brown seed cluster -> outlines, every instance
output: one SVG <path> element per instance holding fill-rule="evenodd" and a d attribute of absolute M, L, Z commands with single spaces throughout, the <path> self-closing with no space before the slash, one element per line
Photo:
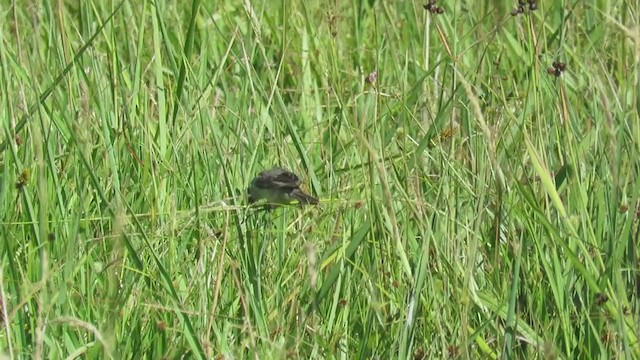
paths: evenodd
<path fill-rule="evenodd" d="M 443 8 L 436 5 L 436 0 L 429 0 L 429 2 L 423 5 L 424 8 L 432 14 L 442 14 L 444 13 L 444 9 Z"/>
<path fill-rule="evenodd" d="M 30 176 L 30 173 L 28 169 L 26 169 L 22 171 L 22 172 L 19 176 L 17 181 L 15 184 L 16 189 L 20 190 L 21 189 L 26 185 L 29 180 Z"/>
<path fill-rule="evenodd" d="M 511 16 L 516 16 L 525 13 L 526 10 L 533 11 L 539 8 L 536 0 L 518 0 L 518 4 L 516 8 L 511 11 Z"/>
<path fill-rule="evenodd" d="M 556 77 L 560 77 L 562 74 L 566 69 L 566 64 L 562 62 L 558 61 L 553 61 L 552 66 L 547 68 L 547 73 Z"/>

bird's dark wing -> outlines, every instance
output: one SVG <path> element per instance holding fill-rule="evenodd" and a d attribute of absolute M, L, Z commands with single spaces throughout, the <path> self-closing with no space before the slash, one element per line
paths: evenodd
<path fill-rule="evenodd" d="M 255 181 L 255 185 L 262 188 L 281 189 L 292 189 L 296 188 L 300 185 L 301 181 L 297 175 L 286 169 L 282 168 L 276 168 L 264 171 L 259 174 Z"/>

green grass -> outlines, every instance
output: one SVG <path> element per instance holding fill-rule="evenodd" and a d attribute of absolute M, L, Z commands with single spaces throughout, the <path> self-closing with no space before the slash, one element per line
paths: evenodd
<path fill-rule="evenodd" d="M 10 358 L 163 358 L 496 359 L 640 359 L 640 270 L 638 249 L 640 228 L 640 38 L 638 9 L 626 0 L 538 1 L 539 10 L 511 17 L 517 1 L 438 1 L 445 14 L 431 14 L 415 1 L 164 1 L 6 1 L 0 14 L 0 219 L 0 351 Z M 260 170 L 277 165 L 289 167 L 304 179 L 304 188 L 322 200 L 319 207 L 283 207 L 267 213 L 246 206 L 246 186 Z M 559 78 L 546 71 L 555 60 L 568 64 Z M 376 82 L 364 81 L 375 70 Z"/>

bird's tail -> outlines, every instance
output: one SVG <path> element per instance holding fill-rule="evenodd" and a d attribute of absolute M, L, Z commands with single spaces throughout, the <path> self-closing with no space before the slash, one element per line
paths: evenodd
<path fill-rule="evenodd" d="M 307 204 L 316 205 L 319 203 L 318 199 L 314 197 L 303 192 L 303 191 L 299 189 L 295 189 L 291 192 L 291 196 L 297 200 L 302 204 Z"/>

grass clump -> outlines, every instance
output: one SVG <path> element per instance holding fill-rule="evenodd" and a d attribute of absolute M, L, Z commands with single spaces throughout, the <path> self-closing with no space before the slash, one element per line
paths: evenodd
<path fill-rule="evenodd" d="M 0 351 L 8 358 L 416 358 L 640 358 L 638 237 L 640 212 L 638 89 L 640 46 L 636 9 L 624 2 L 604 1 L 578 5 L 565 2 L 362 2 L 169 2 L 87 1 L 11 5 L 2 13 L 0 31 L 0 116 L 4 120 L 0 140 L 0 251 Z M 303 179 L 303 188 L 321 199 L 319 206 L 285 206 L 266 212 L 247 206 L 246 187 L 259 171 L 274 166 L 288 167 Z"/>

